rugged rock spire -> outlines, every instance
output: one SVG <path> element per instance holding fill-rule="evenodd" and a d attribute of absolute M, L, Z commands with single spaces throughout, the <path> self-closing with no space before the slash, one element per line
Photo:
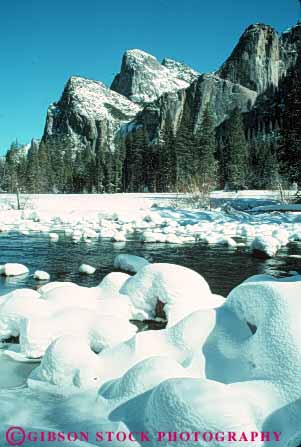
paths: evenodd
<path fill-rule="evenodd" d="M 230 81 L 244 86 L 252 90 L 262 93 L 272 85 L 277 86 L 279 81 L 280 52 L 279 45 L 279 37 L 276 31 L 272 27 L 262 24 L 256 24 L 250 26 L 243 34 L 231 55 L 217 73 L 221 77 Z"/>
<path fill-rule="evenodd" d="M 198 76 L 198 73 L 183 64 L 169 59 L 165 59 L 162 64 L 153 56 L 141 50 L 133 49 L 135 50 L 129 50 L 124 54 L 120 73 L 114 78 L 111 89 L 125 96 L 135 103 L 142 104 L 146 104 L 155 100 L 163 94 L 169 92 L 187 88 L 192 81 Z"/>

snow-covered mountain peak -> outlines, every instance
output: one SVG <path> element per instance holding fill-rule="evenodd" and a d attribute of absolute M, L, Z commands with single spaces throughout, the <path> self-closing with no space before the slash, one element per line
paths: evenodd
<path fill-rule="evenodd" d="M 168 58 L 164 58 L 162 62 L 162 65 L 169 69 L 174 75 L 176 77 L 190 84 L 196 80 L 200 75 L 201 73 L 198 72 L 187 65 L 181 62 Z"/>
<path fill-rule="evenodd" d="M 99 81 L 96 81 L 76 76 L 72 76 L 69 80 L 65 89 L 62 99 L 67 96 L 72 103 L 73 110 L 82 115 L 92 118 L 100 118 L 104 116 L 111 115 L 115 110 L 118 111 L 118 118 L 121 118 L 121 115 L 124 114 L 124 120 L 128 120 L 136 115 L 140 109 L 139 105 L 134 104 L 123 96 L 109 89 L 106 85 Z"/>
<path fill-rule="evenodd" d="M 135 49 L 126 51 L 123 57 L 121 69 L 120 73 L 116 76 L 111 86 L 111 89 L 125 96 L 137 104 L 146 104 L 152 102 L 165 93 L 179 90 L 187 88 L 191 82 L 188 75 L 186 80 L 183 75 L 178 76 L 185 69 L 175 68 L 175 63 L 170 68 L 162 64 L 153 56 L 141 50 Z"/>

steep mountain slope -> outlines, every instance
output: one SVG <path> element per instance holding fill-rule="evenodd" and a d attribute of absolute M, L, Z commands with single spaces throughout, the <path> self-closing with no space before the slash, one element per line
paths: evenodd
<path fill-rule="evenodd" d="M 214 113 L 215 122 L 217 126 L 223 122 L 229 115 L 233 109 L 237 107 L 244 112 L 248 112 L 253 106 L 257 98 L 257 93 L 242 86 L 220 78 L 212 74 L 207 74 L 199 77 L 192 83 L 190 87 L 179 92 L 174 92 L 163 95 L 156 101 L 146 107 L 137 117 L 137 123 L 143 126 L 148 140 L 152 142 L 159 136 L 159 132 L 165 129 L 166 125 L 170 126 L 176 134 L 181 122 L 184 110 L 185 108 L 185 118 L 192 122 L 195 128 L 199 127 L 205 107 L 209 104 Z"/>
<path fill-rule="evenodd" d="M 279 43 L 279 38 L 277 33 L 272 27 L 261 24 L 256 24 L 249 27 L 242 36 L 238 44 L 231 55 L 217 73 L 220 77 L 242 85 L 248 88 L 261 93 L 267 89 L 271 85 L 277 86 L 279 81 L 280 54 Z"/>
<path fill-rule="evenodd" d="M 48 110 L 46 124 L 43 139 L 43 143 L 53 146 L 58 145 L 59 148 L 64 149 L 67 145 L 75 150 L 84 149 L 88 144 L 91 149 L 94 149 L 97 138 L 101 135 L 102 140 L 112 149 L 114 150 L 115 136 L 120 127 L 134 118 L 141 108 L 123 96 L 107 88 L 103 83 L 79 77 L 72 76 L 67 83 L 60 101 L 51 105 Z"/>
<path fill-rule="evenodd" d="M 297 55 L 301 47 L 301 25 L 294 26 L 280 36 L 272 27 L 262 24 L 256 24 L 249 26 L 240 39 L 232 54 L 217 72 L 220 77 L 242 85 L 257 92 L 262 93 L 271 86 L 278 87 L 280 79 L 287 73 L 289 69 L 295 65 L 297 60 Z"/>
<path fill-rule="evenodd" d="M 169 59 L 165 59 L 162 64 L 153 56 L 141 50 L 134 49 L 128 51 L 124 54 L 120 73 L 114 78 L 111 89 L 125 96 L 135 103 L 142 104 L 146 104 L 152 102 L 165 93 L 187 88 L 192 81 L 198 76 L 198 73 L 183 64 Z"/>

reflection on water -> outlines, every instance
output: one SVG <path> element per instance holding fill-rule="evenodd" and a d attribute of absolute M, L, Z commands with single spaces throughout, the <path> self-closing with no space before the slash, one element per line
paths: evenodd
<path fill-rule="evenodd" d="M 152 262 L 167 262 L 182 265 L 197 271 L 205 277 L 214 293 L 225 295 L 234 287 L 251 275 L 261 273 L 269 273 L 275 275 L 284 275 L 290 271 L 301 271 L 301 259 L 290 255 L 301 255 L 301 245 L 296 243 L 289 245 L 285 250 L 281 250 L 276 258 L 268 260 L 257 259 L 250 255 L 247 247 L 239 247 L 234 249 L 218 246 L 208 246 L 200 244 L 186 245 L 182 246 L 166 244 L 144 244 L 134 241 L 123 243 L 113 243 L 107 240 L 97 240 L 90 243 L 83 242 L 75 243 L 69 238 L 61 234 L 59 242 L 50 242 L 47 235 L 37 235 L 21 236 L 16 233 L 0 234 L 0 264 L 8 262 L 16 262 L 25 264 L 30 270 L 30 274 L 22 277 L 6 278 L 0 276 L 0 294 L 2 295 L 13 289 L 23 287 L 35 287 L 37 283 L 32 276 L 33 272 L 38 269 L 47 271 L 51 276 L 51 281 L 72 281 L 85 286 L 96 286 L 106 274 L 114 270 L 113 265 L 114 258 L 120 253 L 127 253 L 145 257 Z M 90 276 L 80 275 L 78 270 L 81 263 L 87 263 L 97 267 L 96 273 Z"/>

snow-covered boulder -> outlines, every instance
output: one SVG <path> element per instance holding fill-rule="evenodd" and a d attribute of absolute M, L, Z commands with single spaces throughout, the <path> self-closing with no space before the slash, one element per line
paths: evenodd
<path fill-rule="evenodd" d="M 111 413 L 110 418 L 117 421 L 124 421 L 131 431 L 139 426 L 141 430 L 149 432 L 151 440 L 151 447 L 159 445 L 166 447 L 170 446 L 172 441 L 175 446 L 196 445 L 202 446 L 209 444 L 215 447 L 226 447 L 238 441 L 238 445 L 258 447 L 264 444 L 259 438 L 251 439 L 251 432 L 257 433 L 259 429 L 254 420 L 254 414 L 251 405 L 245 402 L 245 397 L 243 393 L 235 392 L 225 385 L 217 382 L 188 378 L 175 378 L 164 381 L 147 394 L 141 402 L 141 396 L 130 400 Z M 249 438 L 239 440 L 242 432 L 248 433 Z M 229 439 L 229 432 L 235 433 L 236 439 Z M 137 412 L 138 401 L 141 409 Z"/>
<path fill-rule="evenodd" d="M 105 383 L 100 389 L 98 393 L 98 401 L 100 401 L 102 405 L 106 407 L 111 411 L 121 404 L 153 388 L 165 380 L 172 378 L 189 377 L 190 375 L 188 371 L 174 359 L 162 356 L 148 358 L 136 364 L 125 373 L 124 375 L 117 379 Z"/>
<path fill-rule="evenodd" d="M 31 289 L 18 289 L 3 296 L 0 301 L 0 339 L 2 340 L 12 336 L 18 336 L 20 333 L 20 327 L 21 323 L 24 318 L 33 318 L 31 317 L 43 318 L 49 315 L 49 308 L 46 303 L 39 299 L 41 294 Z"/>
<path fill-rule="evenodd" d="M 57 311 L 67 308 L 80 308 L 94 310 L 97 308 L 97 301 L 100 295 L 99 289 L 95 288 L 91 288 L 75 285 L 77 284 L 69 285 L 62 285 L 63 286 L 52 287 L 42 293 L 42 299 L 45 300 L 53 306 Z"/>
<path fill-rule="evenodd" d="M 266 257 L 274 257 L 281 246 L 281 245 L 277 239 L 273 237 L 269 236 L 258 236 L 252 241 L 251 245 L 251 249 L 254 255 Z"/>
<path fill-rule="evenodd" d="M 248 281 L 237 287 L 229 294 L 224 307 L 230 310 L 241 320 L 247 322 L 255 328 L 255 333 L 241 343 L 231 347 L 231 354 L 232 358 L 239 356 L 241 360 L 245 359 L 250 363 L 249 379 L 265 378 L 270 381 L 277 380 L 282 391 L 296 395 L 297 391 L 301 394 L 301 347 L 299 342 L 301 334 L 301 324 L 298 323 L 300 312 L 301 281 L 289 279 L 285 281 Z M 297 385 L 292 386 L 293 382 Z"/>
<path fill-rule="evenodd" d="M 50 274 L 44 271 L 36 270 L 33 275 L 34 279 L 38 280 L 39 281 L 49 281 L 50 279 Z"/>
<path fill-rule="evenodd" d="M 78 287 L 75 283 L 69 282 L 65 282 L 53 281 L 55 282 L 50 282 L 46 284 L 45 284 L 39 288 L 39 293 L 42 295 L 46 294 L 47 292 L 51 292 L 49 291 L 60 287 Z"/>
<path fill-rule="evenodd" d="M 81 264 L 79 268 L 79 272 L 82 274 L 85 274 L 90 275 L 95 273 L 96 269 L 96 268 L 87 264 Z"/>
<path fill-rule="evenodd" d="M 125 285 L 121 288 L 121 292 L 129 296 L 137 312 L 136 319 L 153 319 L 157 317 L 162 317 L 162 311 L 163 309 L 170 326 L 175 323 L 185 316 L 199 309 L 208 309 L 216 307 L 216 301 L 213 297 L 209 287 L 204 278 L 196 272 L 181 266 L 170 264 L 157 263 L 148 265 L 144 267 L 134 276 L 126 281 Z"/>
<path fill-rule="evenodd" d="M 99 290 L 98 289 L 99 297 L 102 299 L 108 299 L 113 298 L 119 295 L 121 289 L 124 284 L 130 277 L 128 274 L 120 272 L 112 272 L 105 276 L 99 285 L 97 286 Z"/>
<path fill-rule="evenodd" d="M 149 265 L 149 261 L 148 261 L 144 258 L 138 256 L 126 254 L 120 254 L 115 258 L 114 263 L 114 267 L 122 270 L 126 272 L 135 273 L 136 273 L 142 268 L 147 265 Z"/>
<path fill-rule="evenodd" d="M 98 351 L 100 334 L 91 333 L 72 326 L 68 328 L 66 324 L 72 324 L 71 320 L 65 320 L 66 333 L 62 335 L 63 330 L 59 330 L 59 326 L 56 327 L 56 336 L 48 345 L 45 362 L 43 359 L 41 366 L 31 378 L 37 381 L 33 386 L 38 386 L 47 390 L 48 385 L 84 386 L 83 381 L 87 379 L 86 383 L 91 383 L 90 378 L 98 377 L 95 383 L 99 386 L 109 381 L 120 377 L 136 364 L 141 365 L 129 372 L 128 378 L 122 382 L 123 399 L 129 394 L 135 395 L 153 385 L 169 377 L 205 377 L 205 358 L 201 348 L 215 325 L 215 312 L 211 310 L 195 312 L 173 327 L 165 330 L 140 332 L 126 340 L 126 328 L 121 326 L 117 320 L 111 322 L 110 331 L 115 332 L 114 342 L 123 337 L 125 341 L 103 350 L 96 356 L 91 350 Z M 29 328 L 28 334 L 34 343 L 34 330 L 37 335 L 36 340 L 39 344 L 38 336 L 42 327 L 45 327 L 44 332 L 47 336 L 47 328 L 42 322 L 38 322 L 39 326 Z M 143 365 L 143 361 L 157 356 L 167 358 L 162 363 L 158 360 L 150 360 Z M 113 386 L 110 391 L 112 400 L 119 385 Z M 80 378 L 82 385 L 74 384 L 75 374 Z M 84 317 L 81 313 L 76 315 L 79 322 Z M 109 394 L 104 394 L 103 399 L 108 399 Z M 136 376 L 136 385 L 132 390 L 132 387 Z M 40 352 L 36 351 L 32 354 L 36 355 Z M 69 344 L 75 347 L 69 349 Z M 113 401 L 117 404 L 121 400 Z M 104 341 L 108 343 L 109 337 Z M 79 326 L 83 326 L 82 321 Z M 97 330 L 101 330 L 100 326 Z"/>
<path fill-rule="evenodd" d="M 106 349 L 100 352 L 99 356 L 101 364 L 103 382 L 122 376 L 125 372 L 136 364 L 148 358 L 160 356 L 168 357 L 184 367 L 189 376 L 205 377 L 205 357 L 201 348 L 204 344 L 214 328 L 216 322 L 214 310 L 208 310 L 195 312 L 188 316 L 172 327 L 158 331 L 154 330 L 139 332 L 132 338 L 110 349 Z"/>
<path fill-rule="evenodd" d="M 59 234 L 55 233 L 49 233 L 49 239 L 54 242 L 57 242 L 59 239 Z"/>
<path fill-rule="evenodd" d="M 28 386 L 34 389 L 53 392 L 72 392 L 72 388 L 78 391 L 79 388 L 98 388 L 100 383 L 100 378 L 98 375 L 100 367 L 99 357 L 90 349 L 89 341 L 85 338 L 66 335 L 58 338 L 51 343 L 47 349 L 40 365 L 31 374 L 28 380 Z"/>
<path fill-rule="evenodd" d="M 29 270 L 25 265 L 17 263 L 7 263 L 0 267 L 0 273 L 5 276 L 20 276 L 28 273 L 30 271 Z"/>
<path fill-rule="evenodd" d="M 20 325 L 20 338 L 21 352 L 28 357 L 35 358 L 43 356 L 49 345 L 57 338 L 66 335 L 81 336 L 89 341 L 92 348 L 95 352 L 99 352 L 104 348 L 113 346 L 132 337 L 136 332 L 137 328 L 123 318 L 105 315 L 86 309 L 68 308 L 53 314 L 48 318 L 32 318 L 23 320 Z"/>

